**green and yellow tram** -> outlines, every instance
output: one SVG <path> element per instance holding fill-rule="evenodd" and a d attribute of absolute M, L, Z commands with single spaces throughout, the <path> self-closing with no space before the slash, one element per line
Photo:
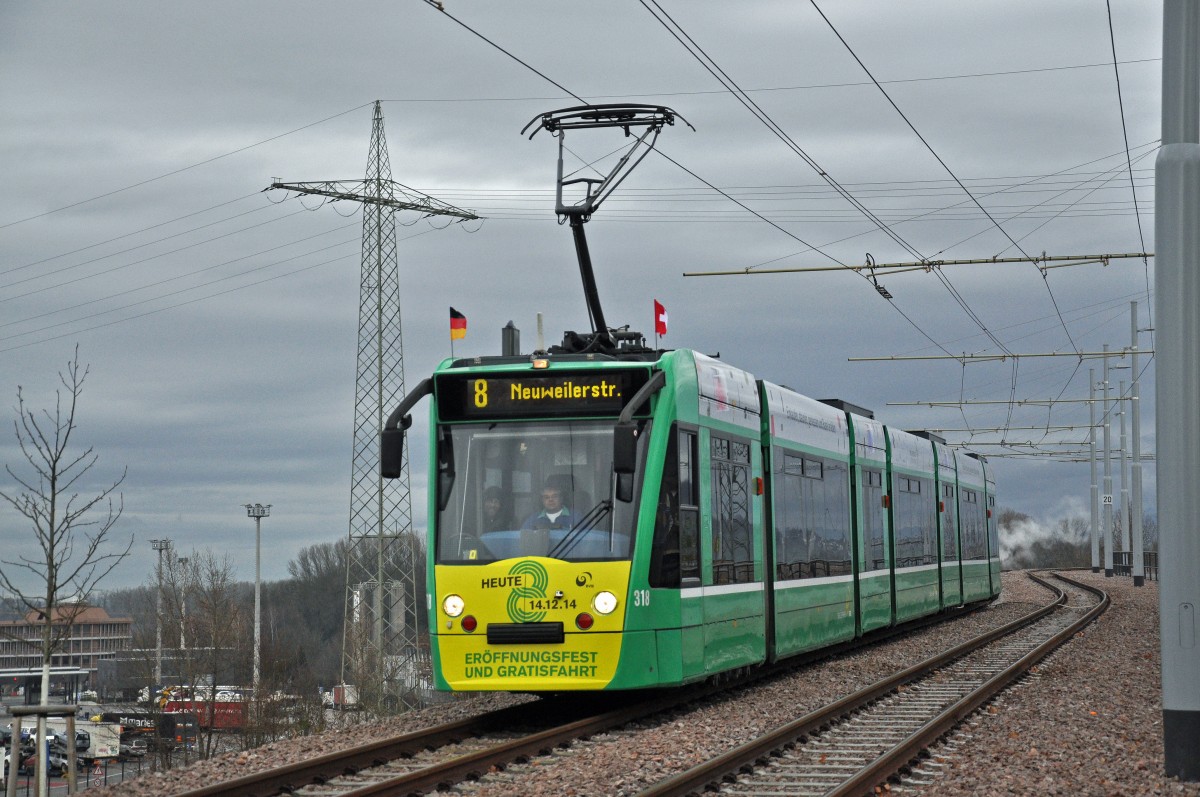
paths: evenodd
<path fill-rule="evenodd" d="M 441 690 L 545 691 L 631 689 L 680 685 L 804 652 L 999 594 L 999 562 L 994 515 L 995 484 L 984 458 L 952 450 L 937 440 L 890 428 L 851 404 L 817 401 L 691 350 L 657 351 L 634 347 L 597 354 L 572 352 L 446 361 L 395 410 L 384 431 L 380 462 L 384 475 L 398 475 L 409 409 L 431 394 L 428 610 L 435 685 Z"/>

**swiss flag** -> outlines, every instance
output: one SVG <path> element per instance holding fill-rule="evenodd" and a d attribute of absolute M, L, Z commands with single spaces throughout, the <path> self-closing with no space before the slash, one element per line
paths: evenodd
<path fill-rule="evenodd" d="M 667 335 L 667 323 L 668 317 L 664 306 L 656 300 L 654 300 L 655 330 L 655 335 Z"/>

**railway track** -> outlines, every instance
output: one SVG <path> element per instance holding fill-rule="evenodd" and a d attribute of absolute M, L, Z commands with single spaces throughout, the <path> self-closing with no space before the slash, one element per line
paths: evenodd
<path fill-rule="evenodd" d="M 696 689 L 646 693 L 604 693 L 600 695 L 576 695 L 562 699 L 548 698 L 381 740 L 353 749 L 317 756 L 300 763 L 283 766 L 177 793 L 176 797 L 272 797 L 283 794 L 314 797 L 421 794 L 477 778 L 596 734 L 675 709 L 712 695 L 822 659 L 834 657 L 919 629 L 964 616 L 987 605 L 979 604 L 907 624 L 903 628 L 882 629 L 861 639 L 799 656 L 777 665 L 764 666 L 747 677 L 729 677 Z M 531 728 L 531 710 L 536 705 L 537 728 Z"/>
<path fill-rule="evenodd" d="M 713 760 L 660 783 L 642 793 L 642 797 L 673 797 L 715 790 L 722 794 L 751 795 L 821 795 L 828 797 L 865 794 L 922 755 L 926 749 L 1108 608 L 1107 594 L 1056 574 L 1066 587 L 1061 589 L 1033 575 L 1029 576 L 1059 594 L 1054 603 L 987 634 L 916 665 L 783 726 Z"/>
<path fill-rule="evenodd" d="M 480 776 L 492 769 L 548 752 L 558 746 L 631 721 L 651 712 L 665 710 L 680 700 L 675 696 L 639 704 L 608 696 L 611 710 L 591 713 L 566 700 L 547 699 L 535 704 L 523 704 L 378 741 L 369 745 L 319 756 L 301 763 L 271 769 L 180 793 L 177 797 L 216 797 L 220 795 L 259 797 L 286 794 L 316 797 L 419 794 Z M 531 730 L 531 707 L 537 705 L 538 728 Z"/>

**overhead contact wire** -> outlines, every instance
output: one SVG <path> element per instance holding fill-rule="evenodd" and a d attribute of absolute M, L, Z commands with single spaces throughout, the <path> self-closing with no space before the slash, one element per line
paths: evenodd
<path fill-rule="evenodd" d="M 962 182 L 954 172 L 931 145 L 912 123 L 892 98 L 866 66 L 863 61 L 836 28 L 826 15 L 817 4 L 816 0 L 809 0 L 816 11 L 833 32 L 834 34 L 846 49 L 846 50 L 858 64 L 875 85 L 876 87 L 900 116 L 900 117 L 925 147 L 946 172 L 962 190 L 988 219 L 1016 248 L 1024 257 L 1031 257 L 1013 238 L 1013 236 L 1008 234 L 1008 230 L 1003 227 L 1001 223 L 997 221 L 976 197 Z M 1054 304 L 1055 310 L 1062 325 L 1063 332 L 1066 332 L 1067 338 L 1072 348 L 1078 353 L 1079 348 L 1067 327 L 1067 322 L 1062 317 L 1062 313 L 1058 308 L 1058 302 L 1055 298 L 1054 291 L 1050 287 L 1050 283 L 1046 278 L 1044 271 L 1042 275 L 1042 280 L 1050 295 L 1050 301 Z"/>

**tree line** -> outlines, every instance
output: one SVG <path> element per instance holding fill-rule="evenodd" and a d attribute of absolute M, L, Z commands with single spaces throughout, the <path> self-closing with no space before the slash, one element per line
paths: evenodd
<path fill-rule="evenodd" d="M 1009 569 L 1091 567 L 1090 519 L 1082 516 L 1063 518 L 1054 524 L 1042 524 L 1026 514 L 1013 509 L 1001 508 L 997 518 L 1000 538 L 1002 565 Z M 1148 513 L 1143 516 L 1142 532 L 1144 552 L 1157 551 L 1158 527 L 1156 515 Z M 1116 511 L 1113 515 L 1113 529 L 1114 551 L 1124 550 L 1125 513 Z M 1102 534 L 1100 542 L 1100 551 L 1103 558 L 1105 540 Z"/>

